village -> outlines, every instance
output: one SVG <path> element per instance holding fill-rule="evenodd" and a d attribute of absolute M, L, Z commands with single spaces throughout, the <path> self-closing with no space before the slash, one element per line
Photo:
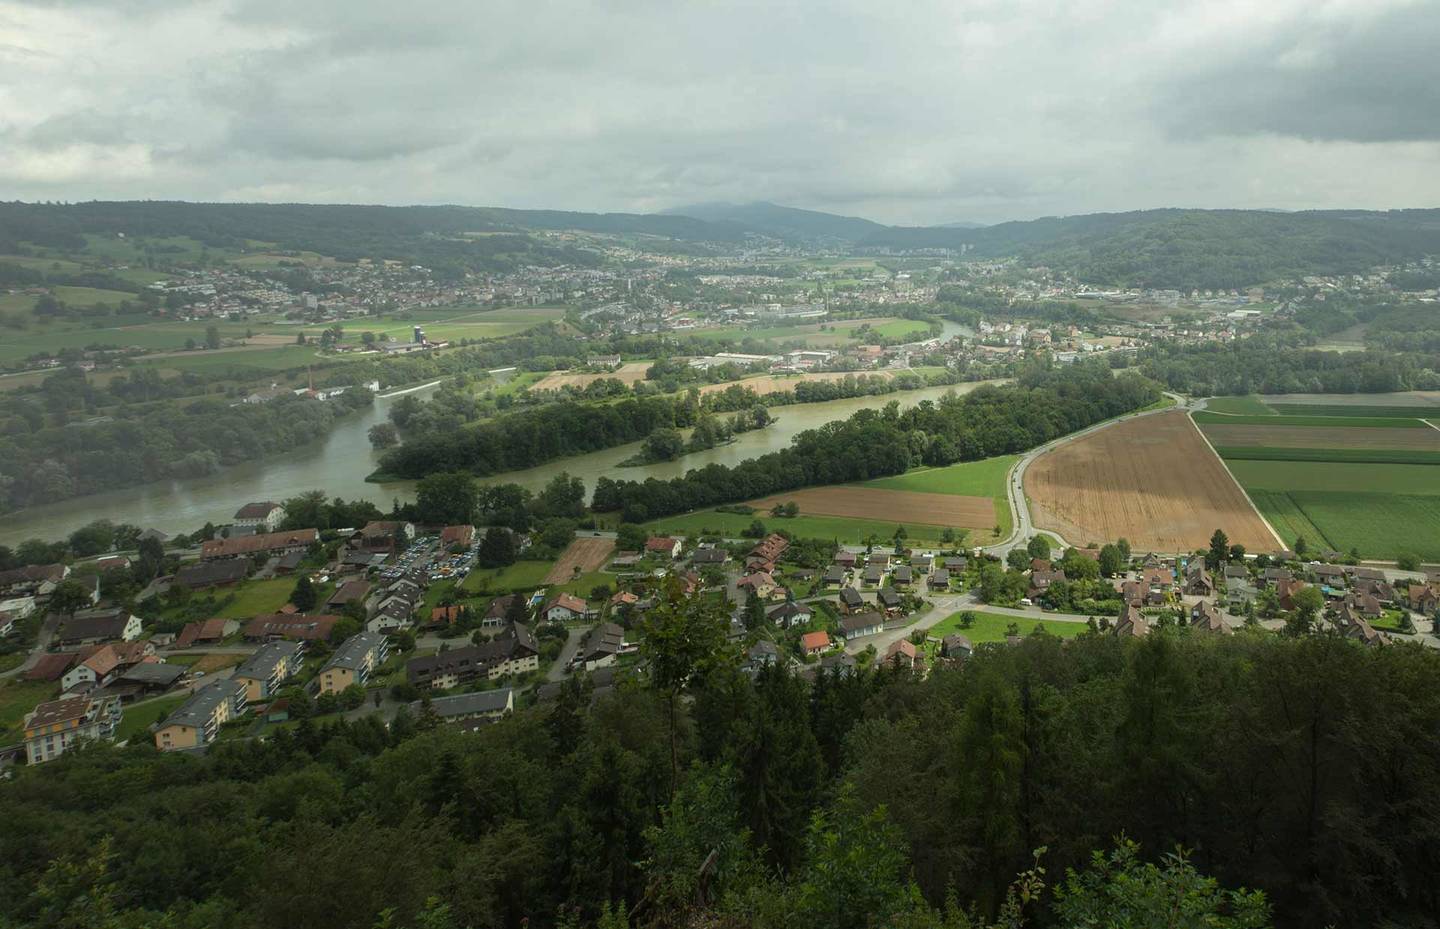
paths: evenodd
<path fill-rule="evenodd" d="M 420 717 L 474 729 L 535 701 L 553 700 L 572 679 L 594 694 L 612 689 L 643 670 L 644 616 L 675 597 L 701 597 L 729 617 L 730 646 L 746 671 L 784 662 L 803 677 L 883 667 L 916 674 L 1036 635 L 1142 637 L 1167 626 L 1202 635 L 1332 632 L 1376 648 L 1403 638 L 1439 648 L 1440 574 L 1365 566 L 1338 552 L 1252 554 L 1216 535 L 1209 553 L 1132 553 L 1125 542 L 1060 552 L 1041 534 L 984 547 L 911 548 L 898 533 L 893 545 L 844 545 L 772 532 L 756 539 L 698 538 L 584 529 L 542 573 L 488 572 L 477 566 L 477 528 L 377 520 L 352 531 L 283 530 L 284 506 L 264 501 L 240 508 L 233 522 L 151 586 L 175 617 L 217 612 L 166 630 L 102 599 L 98 573 L 128 565 L 131 556 L 110 554 L 83 565 L 31 565 L 0 574 L 0 637 L 34 636 L 24 662 L 4 674 L 36 700 L 23 713 L 20 742 L 3 748 L 6 759 L 41 764 L 88 740 L 151 741 L 160 751 L 202 751 L 219 740 L 257 738 L 326 714 Z"/>

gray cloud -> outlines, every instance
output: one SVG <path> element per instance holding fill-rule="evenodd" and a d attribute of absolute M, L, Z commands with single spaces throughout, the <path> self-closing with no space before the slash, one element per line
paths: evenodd
<path fill-rule="evenodd" d="M 453 203 L 608 210 L 652 210 L 698 201 L 765 199 L 907 223 L 983 220 L 1171 205 L 1299 207 L 1428 205 L 1440 202 L 1440 146 L 1434 144 L 1440 0 L 1278 0 L 1161 5 L 1146 0 L 912 0 L 899 9 L 869 0 L 748 0 L 740 3 L 562 0 L 303 0 L 0 2 L 0 198 L 143 197 Z"/>

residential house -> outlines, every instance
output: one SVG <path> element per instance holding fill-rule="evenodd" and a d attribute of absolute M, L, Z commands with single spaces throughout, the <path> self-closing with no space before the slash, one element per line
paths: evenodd
<path fill-rule="evenodd" d="M 522 616 L 528 620 L 529 610 L 523 606 L 526 598 L 520 594 L 510 594 L 496 597 L 489 604 L 485 613 L 481 618 L 480 625 L 481 630 L 496 630 L 503 629 L 510 621 L 509 617 L 515 601 L 521 601 L 523 611 Z"/>
<path fill-rule="evenodd" d="M 470 549 L 474 545 L 475 529 L 473 525 L 464 524 L 443 527 L 439 536 L 439 542 L 442 549 L 449 551 L 457 548 L 463 550 Z"/>
<path fill-rule="evenodd" d="M 587 603 L 576 596 L 566 593 L 561 593 L 553 599 L 543 610 L 543 614 L 548 622 L 563 622 L 584 619 L 591 614 Z"/>
<path fill-rule="evenodd" d="M 1034 598 L 1043 595 L 1054 582 L 1067 580 L 1065 572 L 1059 569 L 1040 569 L 1031 571 L 1030 584 L 1028 590 L 1028 596 Z"/>
<path fill-rule="evenodd" d="M 384 663 L 389 653 L 389 641 L 384 635 L 366 631 L 354 635 L 344 641 L 332 654 L 317 677 L 319 693 L 338 693 L 353 685 L 364 686 L 375 669 Z"/>
<path fill-rule="evenodd" d="M 855 672 L 857 662 L 854 656 L 844 652 L 831 653 L 821 658 L 820 665 L 821 671 L 835 674 L 839 676 L 848 676 Z"/>
<path fill-rule="evenodd" d="M 1431 585 L 1411 583 L 1407 588 L 1406 601 L 1411 610 L 1427 615 L 1434 615 L 1440 608 L 1440 595 Z"/>
<path fill-rule="evenodd" d="M 882 582 L 884 574 L 884 569 L 878 565 L 870 564 L 865 569 L 862 576 L 862 583 L 867 586 L 878 586 Z"/>
<path fill-rule="evenodd" d="M 884 627 L 884 620 L 880 613 L 872 611 L 847 615 L 839 621 L 842 634 L 847 642 L 863 637 L 880 633 Z"/>
<path fill-rule="evenodd" d="M 514 712 L 514 690 L 508 687 L 484 691 L 432 698 L 427 708 L 423 701 L 418 701 L 410 705 L 411 713 L 418 717 L 428 712 L 433 713 L 442 721 L 448 723 L 459 723 L 481 721 L 492 721 Z"/>
<path fill-rule="evenodd" d="M 778 534 L 772 533 L 764 538 L 751 549 L 749 555 L 772 563 L 777 562 L 789 546 L 789 542 L 785 537 Z"/>
<path fill-rule="evenodd" d="M 682 542 L 679 538 L 667 537 L 651 537 L 646 540 L 644 549 L 646 554 L 660 556 L 672 559 L 679 557 L 682 547 Z"/>
<path fill-rule="evenodd" d="M 572 663 L 573 667 L 589 671 L 613 665 L 624 648 L 624 629 L 618 625 L 613 623 L 601 623 L 593 628 L 586 635 Z"/>
<path fill-rule="evenodd" d="M 1388 637 L 1374 629 L 1366 619 L 1362 616 L 1348 603 L 1342 603 L 1337 609 L 1335 623 L 1341 634 L 1348 638 L 1356 640 L 1369 647 L 1388 643 Z"/>
<path fill-rule="evenodd" d="M 468 684 L 477 680 L 494 680 L 508 675 L 521 674 L 539 670 L 539 648 L 532 631 L 525 624 L 515 623 L 506 632 L 487 642 L 447 650 L 434 655 L 411 659 L 406 665 L 407 681 L 418 686 L 428 686 L 434 689 L 447 689 Z"/>
<path fill-rule="evenodd" d="M 903 606 L 903 596 L 901 592 L 892 587 L 882 587 L 876 593 L 876 601 L 889 616 L 901 611 Z"/>
<path fill-rule="evenodd" d="M 890 553 L 873 551 L 867 554 L 866 566 L 877 566 L 883 570 L 887 570 L 890 563 Z"/>
<path fill-rule="evenodd" d="M 953 573 L 962 573 L 968 568 L 968 560 L 962 556 L 950 556 L 944 558 L 942 563 L 945 568 Z"/>
<path fill-rule="evenodd" d="M 272 533 L 277 531 L 287 515 L 285 509 L 281 504 L 267 501 L 247 503 L 236 512 L 232 522 L 234 526 L 253 529 L 257 533 Z"/>
<path fill-rule="evenodd" d="M 822 586 L 831 587 L 839 586 L 845 583 L 847 575 L 846 569 L 837 565 L 831 565 L 824 573 L 821 580 Z"/>
<path fill-rule="evenodd" d="M 53 760 L 81 741 L 93 741 L 111 739 L 122 716 L 119 700 L 112 697 L 80 695 L 42 703 L 24 717 L 23 734 L 28 764 L 35 765 Z"/>
<path fill-rule="evenodd" d="M 368 551 L 384 551 L 393 552 L 405 547 L 415 538 L 416 532 L 414 524 L 407 521 L 382 520 L 369 522 L 357 533 L 350 543 Z"/>
<path fill-rule="evenodd" d="M 898 565 L 893 570 L 891 576 L 892 584 L 899 586 L 905 586 L 910 584 L 913 579 L 913 571 L 910 565 Z"/>
<path fill-rule="evenodd" d="M 139 617 L 130 614 L 122 609 L 109 610 L 95 610 L 78 612 L 64 622 L 56 634 L 57 642 L 63 647 L 92 644 L 99 644 L 112 641 L 133 641 L 142 634 L 142 623 Z"/>
<path fill-rule="evenodd" d="M 191 670 L 186 666 L 167 663 L 151 657 L 129 667 L 113 676 L 101 691 L 92 691 L 91 696 L 112 696 L 124 703 L 165 693 L 177 685 Z"/>
<path fill-rule="evenodd" d="M 247 641 L 261 642 L 279 639 L 310 641 L 324 641 L 329 639 L 335 625 L 341 617 L 330 615 L 294 615 L 281 613 L 257 616 L 246 624 L 241 633 Z"/>
<path fill-rule="evenodd" d="M 853 587 L 844 587 L 839 593 L 839 600 L 841 609 L 848 613 L 856 612 L 862 609 L 864 605 L 864 600 L 860 593 Z"/>
<path fill-rule="evenodd" d="M 829 634 L 823 631 L 805 633 L 801 638 L 800 645 L 803 655 L 817 655 L 829 650 L 832 644 Z"/>
<path fill-rule="evenodd" d="M 910 560 L 911 565 L 917 572 L 924 573 L 930 571 L 933 563 L 933 556 L 929 554 L 913 554 Z"/>
<path fill-rule="evenodd" d="M 0 599 L 8 599 L 28 596 L 40 599 L 47 598 L 59 584 L 69 576 L 70 568 L 63 564 L 50 564 L 46 565 L 28 565 L 0 572 Z"/>
<path fill-rule="evenodd" d="M 1187 568 L 1186 576 L 1182 590 L 1185 595 L 1205 597 L 1213 597 L 1215 590 L 1215 585 L 1203 561 L 1196 558 Z"/>
<path fill-rule="evenodd" d="M 794 601 L 788 601 L 766 611 L 767 618 L 781 628 L 786 629 L 808 624 L 813 617 L 813 613 L 808 606 Z"/>
<path fill-rule="evenodd" d="M 88 647 L 78 652 L 76 662 L 61 678 L 62 690 L 69 691 L 84 685 L 95 687 L 103 685 L 112 674 L 116 674 L 154 655 L 154 646 L 148 642 L 128 643 L 110 643 Z"/>
<path fill-rule="evenodd" d="M 232 679 L 245 685 L 247 702 L 258 703 L 273 699 L 286 681 L 297 673 L 302 666 L 305 644 L 301 641 L 273 641 L 264 645 L 243 662 L 232 675 Z"/>
<path fill-rule="evenodd" d="M 340 584 L 328 599 L 325 605 L 327 609 L 338 613 L 351 604 L 356 604 L 364 610 L 372 589 L 372 583 L 362 579 L 353 579 Z"/>
<path fill-rule="evenodd" d="M 886 651 L 883 661 L 888 664 L 909 669 L 923 669 L 925 662 L 923 652 L 913 643 L 907 639 L 903 638 L 892 643 Z"/>
<path fill-rule="evenodd" d="M 1288 611 L 1295 609 L 1294 595 L 1308 586 L 1304 582 L 1287 577 L 1276 579 L 1274 589 L 1281 609 Z"/>
<path fill-rule="evenodd" d="M 1200 632 L 1223 635 L 1231 633 L 1229 627 L 1224 623 L 1221 612 L 1212 602 L 1200 601 L 1193 605 L 1190 610 L 1190 626 Z"/>
<path fill-rule="evenodd" d="M 847 550 L 842 549 L 836 553 L 833 559 L 833 563 L 847 570 L 852 569 L 856 567 L 857 557 L 855 553 Z"/>
<path fill-rule="evenodd" d="M 1378 618 L 1384 613 L 1380 601 L 1374 595 L 1370 594 L 1352 592 L 1345 597 L 1345 601 L 1351 605 L 1359 614 L 1369 619 Z"/>
<path fill-rule="evenodd" d="M 241 680 L 215 680 L 193 693 L 182 705 L 159 724 L 154 733 L 156 747 L 161 751 L 187 750 L 205 747 L 213 742 L 223 724 L 239 717 L 245 711 L 247 688 Z"/>
<path fill-rule="evenodd" d="M 0 637 L 9 634 L 14 628 L 16 623 L 34 614 L 37 608 L 35 597 L 25 596 L 0 600 Z"/>
<path fill-rule="evenodd" d="M 968 637 L 960 634 L 950 634 L 942 638 L 940 652 L 942 657 L 953 660 L 963 660 L 969 658 L 973 653 L 973 646 Z"/>
<path fill-rule="evenodd" d="M 933 590 L 948 590 L 950 582 L 950 573 L 947 569 L 941 568 L 934 571 L 929 577 L 927 582 L 929 587 Z"/>
<path fill-rule="evenodd" d="M 219 644 L 232 631 L 232 622 L 222 618 L 215 618 L 206 620 L 187 623 L 181 630 L 173 644 L 175 649 L 180 650 L 201 646 L 211 646 Z"/>
<path fill-rule="evenodd" d="M 780 659 L 779 649 L 773 642 L 763 639 L 754 643 L 746 652 L 745 670 L 754 673 L 766 667 L 774 666 Z"/>
<path fill-rule="evenodd" d="M 78 654 L 74 652 L 66 653 L 47 653 L 39 655 L 35 660 L 31 667 L 22 674 L 23 680 L 34 681 L 55 682 L 60 680 L 69 668 L 73 666 L 78 658 Z"/>
<path fill-rule="evenodd" d="M 1130 637 L 1138 638 L 1147 635 L 1149 631 L 1149 622 L 1134 605 L 1126 604 L 1113 630 L 1114 635 L 1121 638 Z"/>
<path fill-rule="evenodd" d="M 318 532 L 314 528 L 210 540 L 201 544 L 201 560 L 236 558 L 249 558 L 254 556 L 296 553 L 301 555 L 319 540 Z"/>
<path fill-rule="evenodd" d="M 778 583 L 770 573 L 754 573 L 746 576 L 737 581 L 736 586 L 753 594 L 763 599 L 768 599 L 781 589 Z"/>
<path fill-rule="evenodd" d="M 722 565 L 728 561 L 729 555 L 725 549 L 713 546 L 703 546 L 692 553 L 690 561 L 693 566 L 699 567 L 703 566 Z"/>
<path fill-rule="evenodd" d="M 1345 571 L 1342 566 L 1333 564 L 1316 564 L 1311 567 L 1311 573 L 1317 583 L 1333 587 L 1340 588 L 1347 586 Z"/>

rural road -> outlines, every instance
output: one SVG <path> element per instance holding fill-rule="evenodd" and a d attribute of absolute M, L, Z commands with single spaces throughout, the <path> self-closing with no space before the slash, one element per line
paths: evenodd
<path fill-rule="evenodd" d="M 1028 503 L 1024 491 L 1024 478 L 1029 466 L 1042 455 L 1065 444 L 1121 422 L 1179 409 L 1188 411 L 1196 402 L 1166 391 L 1164 395 L 1176 401 L 1176 406 L 1122 415 L 1060 437 L 1026 452 L 1012 468 L 1007 478 L 1007 492 L 1014 520 L 1013 532 L 1005 541 L 981 548 L 987 553 L 1003 559 L 1014 548 L 1022 545 L 1036 533 Z M 1062 548 L 1074 545 L 1051 529 L 1045 529 L 1046 533 L 1057 540 Z"/>
<path fill-rule="evenodd" d="M 1037 607 L 1017 609 L 992 606 L 982 602 L 973 590 L 965 593 L 953 594 L 933 598 L 929 609 L 917 615 L 913 622 L 847 643 L 845 649 L 849 654 L 856 654 L 872 646 L 882 655 L 896 641 L 907 638 L 917 630 L 927 630 L 954 613 L 966 610 L 1013 616 L 1017 619 L 1059 623 L 1084 622 L 1089 618 L 1048 612 Z"/>

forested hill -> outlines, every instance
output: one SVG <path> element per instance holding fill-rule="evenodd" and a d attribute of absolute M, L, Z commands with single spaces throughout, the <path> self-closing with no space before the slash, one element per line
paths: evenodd
<path fill-rule="evenodd" d="M 58 204 L 0 203 L 0 253 L 21 253 L 33 246 L 83 250 L 87 235 L 185 236 L 217 248 L 271 243 L 283 249 L 308 250 L 346 260 L 379 257 L 420 262 L 443 269 L 500 270 L 521 265 L 594 264 L 595 252 L 529 233 L 566 230 L 599 234 L 652 236 L 689 250 L 730 249 L 752 237 L 863 250 L 962 249 L 977 257 L 1016 257 L 1031 265 L 1047 265 L 1095 285 L 1191 289 L 1246 286 L 1302 276 L 1350 273 L 1440 253 L 1440 210 L 1270 212 L 1266 211 L 1170 209 L 1051 218 L 979 228 L 886 226 L 872 221 L 763 203 L 688 207 L 665 214 L 594 213 L 445 206 L 392 207 L 355 205 L 223 204 L 147 201 Z"/>

